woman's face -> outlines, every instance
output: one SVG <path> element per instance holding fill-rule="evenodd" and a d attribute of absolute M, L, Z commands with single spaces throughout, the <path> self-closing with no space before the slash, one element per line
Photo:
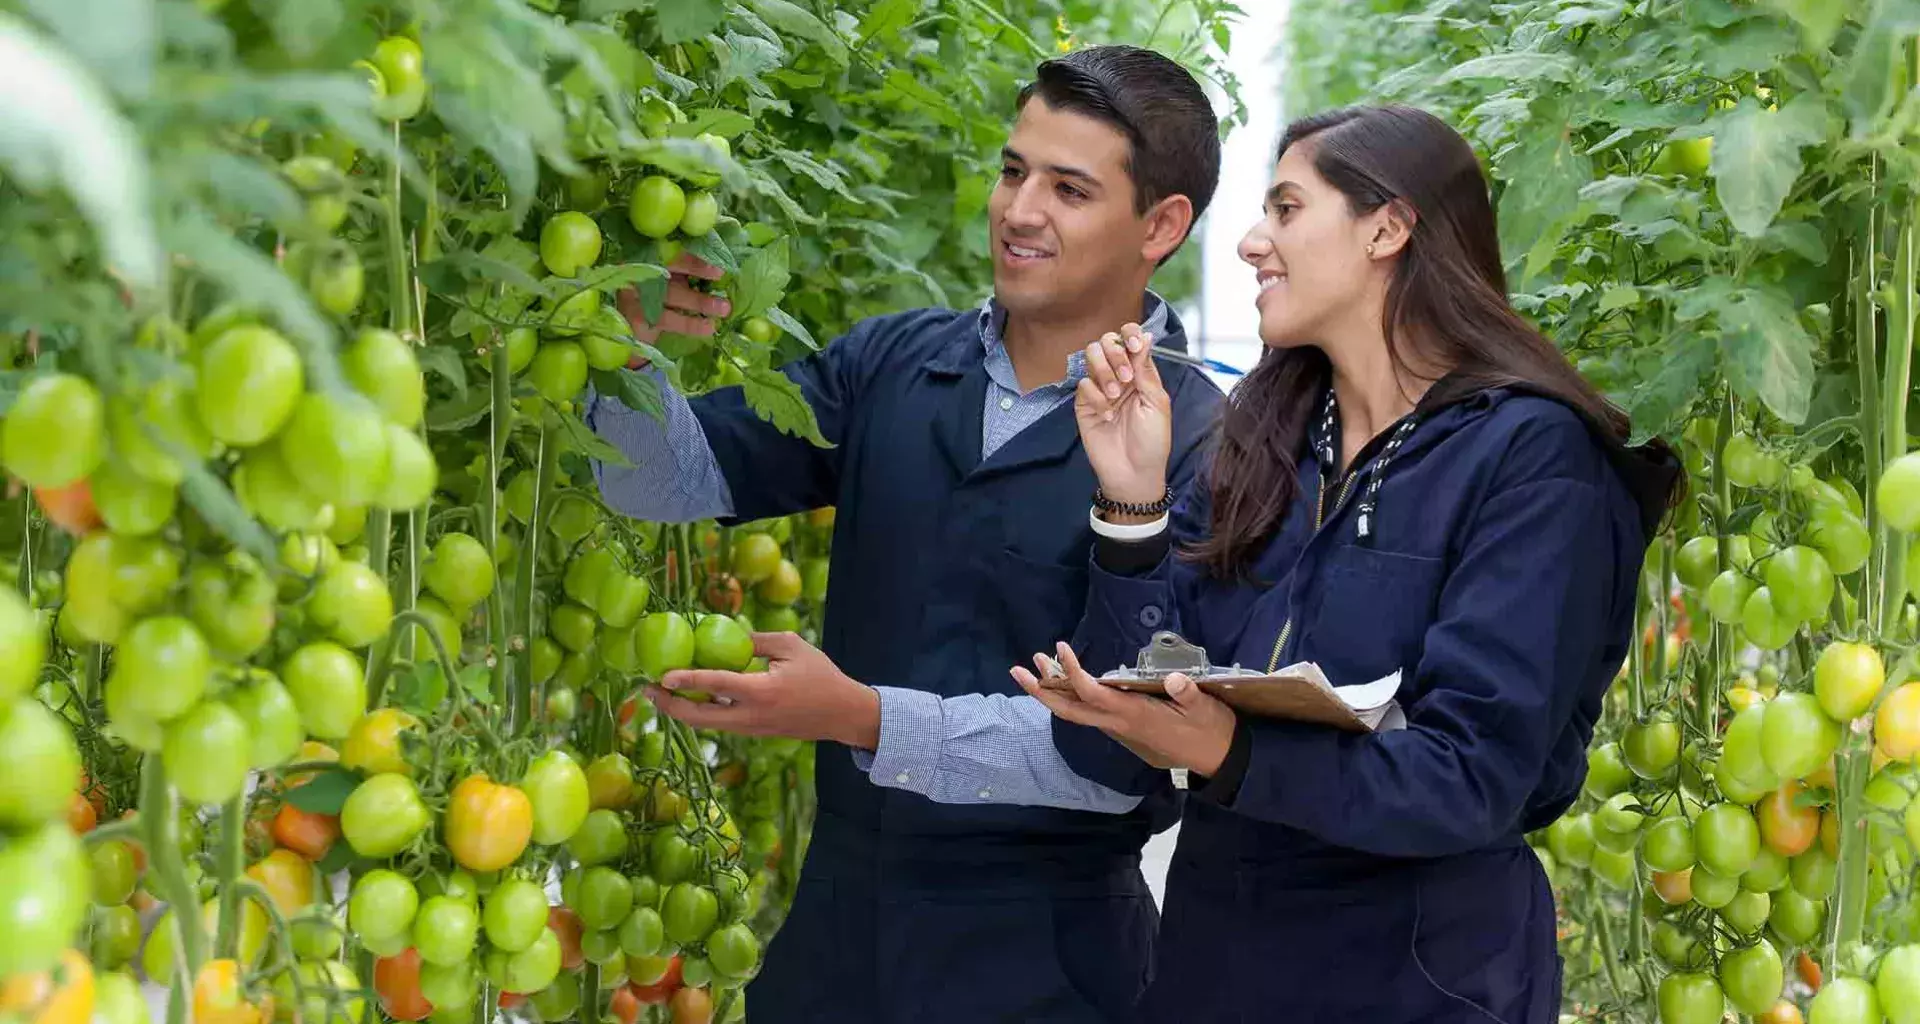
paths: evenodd
<path fill-rule="evenodd" d="M 1270 348 L 1324 343 L 1333 325 L 1368 313 L 1368 307 L 1384 302 L 1379 289 L 1384 265 L 1366 252 L 1384 218 L 1377 213 L 1355 218 L 1346 197 L 1325 181 L 1313 167 L 1309 142 L 1292 145 L 1279 161 L 1264 206 L 1264 216 L 1245 236 L 1239 246 L 1240 257 L 1255 268 L 1262 288 L 1256 300 L 1261 340 Z"/>

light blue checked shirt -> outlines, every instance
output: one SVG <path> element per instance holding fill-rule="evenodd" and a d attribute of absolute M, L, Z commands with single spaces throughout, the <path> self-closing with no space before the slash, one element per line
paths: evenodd
<path fill-rule="evenodd" d="M 1142 798 L 1117 792 L 1074 774 L 1052 743 L 1050 712 L 1027 695 L 971 694 L 949 697 L 907 688 L 875 686 L 882 707 L 877 751 L 851 751 L 856 764 L 876 784 L 918 793 L 940 803 L 1006 803 L 1121 813 L 1131 810 Z M 732 515 L 732 495 L 687 399 L 667 385 L 657 372 L 665 407 L 662 420 L 635 412 L 611 397 L 589 396 L 587 423 L 602 437 L 620 449 L 634 465 L 630 469 L 594 463 L 596 481 L 607 505 L 624 514 L 651 521 L 686 522 Z M 1002 336 L 1007 312 L 990 298 L 980 308 L 979 323 L 988 380 L 982 424 L 982 459 L 1068 400 L 1086 372 L 1082 353 L 1070 355 L 1064 379 L 1023 392 Z M 1144 329 L 1155 336 L 1164 334 L 1169 315 L 1166 302 L 1149 291 Z"/>

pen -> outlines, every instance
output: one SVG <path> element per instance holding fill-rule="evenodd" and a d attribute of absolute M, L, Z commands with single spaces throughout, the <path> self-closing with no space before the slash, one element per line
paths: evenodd
<path fill-rule="evenodd" d="M 1156 345 L 1153 350 L 1156 356 L 1176 362 L 1233 376 L 1243 376 L 1245 372 L 1219 361 L 1195 356 L 1185 352 Z"/>

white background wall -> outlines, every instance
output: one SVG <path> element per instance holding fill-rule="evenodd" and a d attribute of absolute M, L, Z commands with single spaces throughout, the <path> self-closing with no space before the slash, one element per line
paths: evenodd
<path fill-rule="evenodd" d="M 1242 0 L 1248 16 L 1233 28 L 1228 67 L 1239 80 L 1241 95 L 1248 109 L 1247 123 L 1231 132 L 1223 146 L 1221 180 L 1197 238 L 1202 254 L 1202 286 L 1198 299 L 1179 311 L 1182 318 L 1197 338 L 1197 353 L 1243 370 L 1251 369 L 1261 352 L 1254 301 L 1258 291 L 1252 270 L 1237 257 L 1237 244 L 1244 233 L 1259 217 L 1262 200 L 1270 180 L 1284 115 L 1281 106 L 1281 66 L 1275 57 L 1290 0 Z M 1157 899 L 1164 893 L 1164 879 L 1178 831 L 1178 826 L 1153 838 L 1145 852 L 1145 872 Z M 1223 374 L 1209 373 L 1223 389 L 1231 389 L 1237 378 Z M 1222 100 L 1217 104 L 1223 115 L 1231 110 Z"/>

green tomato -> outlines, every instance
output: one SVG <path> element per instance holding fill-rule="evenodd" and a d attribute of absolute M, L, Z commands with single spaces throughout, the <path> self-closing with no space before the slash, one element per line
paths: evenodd
<path fill-rule="evenodd" d="M 90 481 L 93 497 L 102 521 L 116 534 L 126 536 L 147 536 L 158 532 L 173 519 L 177 503 L 177 488 L 173 485 L 151 481 L 137 474 L 123 463 L 109 460 L 96 470 Z"/>
<path fill-rule="evenodd" d="M 1724 1014 L 1725 998 L 1719 983 L 1709 974 L 1696 971 L 1684 971 L 1668 975 L 1659 985 L 1657 999 L 1661 1024 L 1720 1024 Z"/>
<path fill-rule="evenodd" d="M 1814 620 L 1829 610 L 1836 586 L 1834 574 L 1823 555 L 1811 547 L 1796 545 L 1779 550 L 1767 561 L 1764 576 L 1777 613 L 1798 621 Z"/>
<path fill-rule="evenodd" d="M 243 793 L 253 748 L 245 720 L 220 700 L 206 700 L 164 727 L 161 756 L 169 780 L 184 800 L 202 804 L 223 804 Z"/>
<path fill-rule="evenodd" d="M 1709 536 L 1694 537 L 1681 546 L 1675 555 L 1675 573 L 1685 587 L 1696 590 L 1706 587 L 1719 574 L 1717 537 Z"/>
<path fill-rule="evenodd" d="M 719 911 L 717 896 L 711 889 L 688 882 L 678 882 L 668 889 L 661 910 L 666 938 L 683 947 L 699 942 L 709 934 L 717 923 Z"/>
<path fill-rule="evenodd" d="M 640 905 L 633 908 L 620 926 L 617 933 L 622 950 L 630 957 L 647 957 L 657 955 L 665 943 L 664 923 L 658 911 L 652 905 Z"/>
<path fill-rule="evenodd" d="M 1826 982 L 1811 1000 L 1807 1016 L 1808 1024 L 1877 1024 L 1884 1018 L 1875 987 L 1864 979 L 1853 977 L 1836 977 Z M 1920 987 L 1916 987 L 1916 994 L 1920 996 Z"/>
<path fill-rule="evenodd" d="M 676 612 L 659 612 L 643 616 L 635 626 L 634 647 L 642 675 L 657 682 L 669 671 L 692 667 L 695 662 L 697 647 L 695 632 L 684 616 Z"/>
<path fill-rule="evenodd" d="M 467 961 L 474 951 L 480 928 L 479 912 L 470 902 L 452 896 L 439 895 L 430 897 L 420 906 L 412 928 L 414 944 L 423 961 L 448 966 Z"/>
<path fill-rule="evenodd" d="M 1685 817 L 1671 817 L 1655 822 L 1646 832 L 1642 842 L 1643 857 L 1653 870 L 1668 872 L 1686 870 L 1695 864 L 1696 855 L 1691 823 Z"/>
<path fill-rule="evenodd" d="M 1741 935 L 1756 935 L 1765 925 L 1770 912 L 1771 899 L 1769 894 L 1743 891 L 1721 909 L 1720 914 L 1723 921 Z"/>
<path fill-rule="evenodd" d="M 1758 851 L 1753 861 L 1741 877 L 1740 882 L 1744 891 L 1772 893 L 1785 888 L 1788 882 L 1789 866 L 1787 858 L 1763 844 Z"/>
<path fill-rule="evenodd" d="M 530 764 L 519 785 L 532 804 L 532 841 L 542 845 L 554 845 L 565 842 L 581 827 L 589 812 L 589 788 L 584 770 L 566 753 L 550 749 Z"/>
<path fill-rule="evenodd" d="M 1837 882 L 1838 866 L 1836 859 L 1817 842 L 1805 852 L 1791 859 L 1789 867 L 1790 881 L 1795 891 L 1812 900 L 1824 900 L 1831 896 Z"/>
<path fill-rule="evenodd" d="M 710 614 L 703 617 L 694 631 L 695 650 L 694 662 L 697 667 L 739 672 L 746 670 L 754 655 L 753 641 L 749 631 L 733 618 L 718 614 Z"/>
<path fill-rule="evenodd" d="M 419 894 L 413 882 L 396 872 L 385 868 L 378 868 L 368 872 L 354 884 L 348 903 L 348 925 L 357 936 L 383 938 L 410 935 L 420 904 Z"/>
<path fill-rule="evenodd" d="M 376 859 L 390 857 L 404 849 L 430 825 L 431 817 L 412 779 L 396 773 L 379 773 L 365 780 L 349 794 L 341 813 L 340 824 L 344 836 L 355 851 L 365 857 Z"/>
<path fill-rule="evenodd" d="M 1883 469 L 1876 492 L 1876 503 L 1884 522 L 1895 529 L 1905 532 L 1911 532 L 1920 527 L 1920 451 L 1900 456 Z"/>
<path fill-rule="evenodd" d="M 540 396 L 556 404 L 573 400 L 580 395 L 586 385 L 589 367 L 583 350 L 579 344 L 567 341 L 556 341 L 542 344 L 532 359 L 529 369 L 530 380 Z"/>
<path fill-rule="evenodd" d="M 1780 609 L 1769 587 L 1762 586 L 1752 592 L 1743 608 L 1741 626 L 1748 640 L 1762 650 L 1777 650 L 1786 646 L 1798 631 L 1800 620 L 1793 618 Z"/>
<path fill-rule="evenodd" d="M 588 812 L 580 825 L 567 840 L 567 847 L 580 865 L 585 866 L 613 863 L 625 855 L 628 849 L 628 840 L 624 819 L 615 811 L 608 809 L 596 809 Z"/>
<path fill-rule="evenodd" d="M 612 867 L 597 865 L 582 869 L 575 901 L 571 904 L 588 930 L 614 929 L 628 916 L 633 906 L 632 886 L 628 879 Z"/>
<path fill-rule="evenodd" d="M 0 422 L 0 457 L 9 472 L 34 488 L 62 487 L 88 477 L 102 462 L 106 453 L 106 411 L 99 392 L 85 379 L 66 373 L 46 373 L 33 376 L 21 390 Z"/>
<path fill-rule="evenodd" d="M 353 343 L 342 355 L 342 368 L 350 384 L 373 402 L 388 421 L 402 427 L 411 428 L 418 425 L 424 411 L 425 396 L 422 370 L 411 345 L 392 331 L 368 327 L 360 332 Z"/>
<path fill-rule="evenodd" d="M 1767 1012 L 1779 1001 L 1785 980 L 1784 969 L 1779 953 L 1771 944 L 1763 941 L 1731 952 L 1722 957 L 1719 975 L 1721 986 L 1736 1009 L 1746 1014 L 1757 1015 Z"/>
<path fill-rule="evenodd" d="M 501 986 L 506 992 L 524 993 L 538 992 L 554 982 L 560 971 L 562 959 L 562 947 L 556 934 L 550 928 L 542 931 L 534 943 L 523 950 L 509 955 L 505 963 Z"/>
<path fill-rule="evenodd" d="M 523 878 L 512 878 L 501 882 L 487 898 L 483 918 L 487 939 L 495 947 L 511 953 L 521 951 L 532 945 L 546 928 L 549 912 L 546 893 L 538 884 Z"/>
<path fill-rule="evenodd" d="M 229 691 L 226 702 L 240 717 L 250 738 L 249 767 L 261 770 L 285 764 L 295 756 L 305 736 L 298 707 L 292 696 L 279 679 L 262 671 L 253 674 L 249 681 Z"/>
<path fill-rule="evenodd" d="M 718 221 L 720 211 L 718 201 L 712 192 L 697 191 L 686 196 L 682 215 L 677 227 L 682 235 L 695 238 L 703 237 L 713 230 Z"/>
<path fill-rule="evenodd" d="M 603 238 L 598 226 L 588 215 L 575 211 L 566 211 L 551 217 L 543 227 L 540 236 L 540 253 L 542 261 L 551 273 L 562 278 L 573 278 L 596 263 L 602 250 Z"/>
<path fill-rule="evenodd" d="M 293 413 L 304 383 L 303 365 L 293 345 L 278 333 L 256 325 L 241 325 L 224 331 L 201 351 L 195 395 L 200 420 L 214 439 L 233 446 L 257 445 L 275 434 Z"/>
<path fill-rule="evenodd" d="M 1727 728 L 1723 739 L 1719 767 L 1744 784 L 1747 789 L 1758 789 L 1764 792 L 1778 788 L 1782 781 L 1769 765 L 1765 757 L 1763 741 L 1768 704 L 1761 701 L 1737 712 Z"/>
<path fill-rule="evenodd" d="M 687 196 L 680 186 L 671 179 L 658 175 L 644 178 L 636 184 L 630 197 L 628 213 L 631 226 L 642 235 L 658 239 L 666 238 L 677 230 L 687 210 Z"/>
<path fill-rule="evenodd" d="M 1660 779 L 1669 775 L 1679 760 L 1681 741 L 1680 727 L 1670 715 L 1660 714 L 1646 721 L 1629 726 L 1621 743 L 1621 750 L 1626 764 L 1636 776 L 1651 780 Z"/>
<path fill-rule="evenodd" d="M 1717 575 L 1708 586 L 1705 597 L 1706 606 L 1710 616 L 1717 622 L 1725 624 L 1738 624 L 1743 620 L 1746 604 L 1758 585 L 1741 569 L 1730 569 Z"/>
<path fill-rule="evenodd" d="M 1781 693 L 1766 705 L 1761 740 L 1762 755 L 1770 772 L 1783 779 L 1801 779 L 1821 768 L 1837 749 L 1841 736 L 1841 725 L 1824 713 L 1814 695 L 1803 692 Z"/>
<path fill-rule="evenodd" d="M 1769 922 L 1776 934 L 1796 946 L 1804 946 L 1813 942 L 1820 934 L 1825 918 L 1825 903 L 1811 900 L 1792 889 L 1784 889 L 1773 894 Z"/>
<path fill-rule="evenodd" d="M 1718 910 L 1726 907 L 1741 894 L 1739 877 L 1723 877 L 1696 866 L 1689 877 L 1693 901 L 1705 907 Z"/>
<path fill-rule="evenodd" d="M 1707 808 L 1694 823 L 1694 838 L 1699 865 L 1724 878 L 1735 878 L 1744 873 L 1757 857 L 1760 848 L 1758 826 L 1750 811 L 1733 803 L 1720 803 Z"/>
<path fill-rule="evenodd" d="M 428 557 L 424 570 L 424 581 L 430 590 L 454 608 L 471 608 L 492 593 L 495 585 L 495 569 L 482 543 L 471 535 L 463 533 L 448 533 L 441 537 Z"/>

